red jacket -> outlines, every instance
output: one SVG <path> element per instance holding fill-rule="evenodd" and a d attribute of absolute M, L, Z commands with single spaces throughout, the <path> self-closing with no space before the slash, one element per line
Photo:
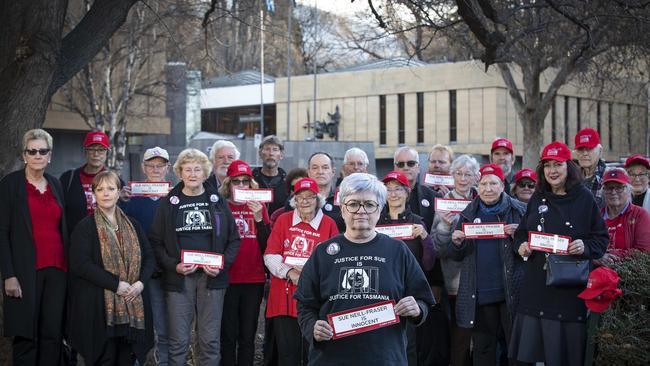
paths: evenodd
<path fill-rule="evenodd" d="M 294 218 L 294 210 L 281 214 L 274 225 L 268 240 L 265 255 L 281 255 L 283 260 L 289 257 L 309 257 L 317 245 L 339 234 L 335 221 L 319 211 L 316 217 L 311 223 L 299 222 Z M 277 277 L 272 274 L 266 314 L 267 318 L 278 316 L 288 316 L 297 317 L 296 301 L 293 297 L 296 287 L 289 279 Z M 283 262 L 280 266 L 287 266 Z M 275 271 L 269 267 L 272 273 Z"/>
<path fill-rule="evenodd" d="M 261 223 L 255 222 L 253 213 L 246 204 L 235 204 L 229 201 L 228 205 L 233 215 L 240 237 L 240 247 L 236 257 L 232 265 L 228 268 L 229 279 L 231 284 L 246 283 L 264 283 L 266 279 L 260 244 L 264 248 L 268 235 L 268 231 L 266 231 L 266 238 L 262 232 L 268 229 L 259 226 L 268 225 L 269 219 L 267 211 L 265 206 L 263 206 L 263 219 Z"/>
<path fill-rule="evenodd" d="M 625 248 L 614 248 L 611 242 L 607 252 L 614 251 L 627 251 L 631 249 L 636 249 L 645 252 L 650 252 L 650 214 L 643 208 L 630 203 L 626 209 L 620 214 L 623 216 L 625 225 Z M 610 225 L 609 221 L 607 218 L 605 221 L 608 226 Z M 604 215 L 606 208 L 605 208 L 600 211 Z"/>

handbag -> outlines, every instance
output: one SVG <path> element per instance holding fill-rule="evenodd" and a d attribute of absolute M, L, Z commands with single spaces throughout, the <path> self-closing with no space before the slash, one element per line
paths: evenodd
<path fill-rule="evenodd" d="M 589 274 L 589 259 L 575 259 L 568 255 L 548 254 L 546 257 L 546 286 L 586 286 Z"/>

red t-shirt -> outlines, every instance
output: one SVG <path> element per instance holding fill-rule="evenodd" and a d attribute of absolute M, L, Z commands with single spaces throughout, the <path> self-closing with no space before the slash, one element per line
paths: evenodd
<path fill-rule="evenodd" d="M 88 216 L 93 215 L 96 201 L 94 196 L 92 192 L 92 182 L 94 178 L 99 172 L 94 174 L 90 174 L 85 172 L 83 166 L 80 171 L 80 179 L 83 191 L 85 195 L 87 206 L 87 212 Z M 104 170 L 103 168 L 100 172 Z"/>
<path fill-rule="evenodd" d="M 294 210 L 282 214 L 277 220 L 269 237 L 265 254 L 277 254 L 282 255 L 283 259 L 289 256 L 294 257 L 309 257 L 317 245 L 339 234 L 335 221 L 328 216 L 323 215 L 317 230 L 308 223 L 300 222 L 293 226 Z M 268 318 L 285 315 L 297 317 L 296 300 L 292 299 L 296 288 L 290 280 L 272 276 L 266 314 Z"/>
<path fill-rule="evenodd" d="M 234 261 L 228 270 L 229 280 L 232 284 L 243 283 L 265 283 L 265 275 L 263 259 L 257 238 L 257 231 L 253 213 L 246 204 L 234 204 L 228 201 L 228 205 L 232 213 L 240 235 L 240 247 L 237 255 Z M 266 207 L 263 206 L 263 222 L 268 223 L 269 219 Z"/>
<path fill-rule="evenodd" d="M 626 247 L 625 234 L 625 219 L 626 215 L 621 214 L 613 219 L 606 219 L 605 222 L 608 228 L 609 238 L 610 238 L 609 243 L 608 249 L 629 249 Z"/>
<path fill-rule="evenodd" d="M 32 234 L 34 243 L 36 260 L 36 268 L 37 270 L 49 267 L 54 267 L 62 270 L 67 271 L 67 265 L 64 252 L 64 246 L 60 229 L 62 215 L 62 211 L 48 184 L 45 192 L 41 193 L 35 186 L 26 181 L 27 195 L 30 215 L 32 226 Z"/>

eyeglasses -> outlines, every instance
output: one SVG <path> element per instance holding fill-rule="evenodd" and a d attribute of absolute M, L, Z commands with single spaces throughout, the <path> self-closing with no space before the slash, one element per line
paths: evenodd
<path fill-rule="evenodd" d="M 520 188 L 525 188 L 534 189 L 536 184 L 533 182 L 525 183 L 527 182 L 520 182 L 516 185 Z"/>
<path fill-rule="evenodd" d="M 400 168 L 405 168 L 403 167 L 407 166 L 411 168 L 417 165 L 418 163 L 417 161 L 409 160 L 411 161 L 401 162 L 394 162 L 394 165 Z"/>
<path fill-rule="evenodd" d="M 47 148 L 43 148 L 41 149 L 25 149 L 24 152 L 31 156 L 35 156 L 37 153 L 42 156 L 44 156 L 50 153 L 51 149 Z"/>
<path fill-rule="evenodd" d="M 348 212 L 353 213 L 358 213 L 363 206 L 365 213 L 371 214 L 376 212 L 379 208 L 379 204 L 375 202 L 371 201 L 362 202 L 354 201 L 349 201 L 343 204 L 346 208 Z"/>
<path fill-rule="evenodd" d="M 167 164 L 144 164 L 144 167 L 148 169 L 155 170 L 161 170 L 168 166 Z"/>
<path fill-rule="evenodd" d="M 304 196 L 295 196 L 295 200 L 298 202 L 302 202 L 307 203 L 313 202 L 317 197 L 316 195 L 311 195 L 313 196 L 302 197 Z"/>
<path fill-rule="evenodd" d="M 89 154 L 103 154 L 107 152 L 108 151 L 107 149 L 99 148 L 86 148 L 85 151 Z"/>
<path fill-rule="evenodd" d="M 231 179 L 231 184 L 236 185 L 247 185 L 251 183 L 251 180 L 249 179 Z"/>
<path fill-rule="evenodd" d="M 471 173 L 464 173 L 460 172 L 456 171 L 458 172 L 454 172 L 454 176 L 456 176 L 458 178 L 469 179 L 475 175 Z"/>
<path fill-rule="evenodd" d="M 639 174 L 629 174 L 629 177 L 632 179 L 640 179 L 648 176 L 648 173 L 641 173 Z"/>
<path fill-rule="evenodd" d="M 622 185 L 620 186 L 607 186 L 603 187 L 603 191 L 609 193 L 622 193 L 626 188 L 626 186 Z"/>
<path fill-rule="evenodd" d="M 344 164 L 352 167 L 364 167 L 367 165 L 363 162 L 348 162 Z"/>

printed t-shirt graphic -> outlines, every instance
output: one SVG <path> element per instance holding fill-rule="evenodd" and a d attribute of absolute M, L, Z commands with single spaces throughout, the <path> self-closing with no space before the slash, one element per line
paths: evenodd
<path fill-rule="evenodd" d="M 176 219 L 175 228 L 179 241 L 181 249 L 188 250 L 210 251 L 210 245 L 212 238 L 213 221 L 208 202 L 207 195 L 203 194 L 198 196 L 188 196 L 180 194 L 180 201 L 178 207 L 179 212 Z"/>

